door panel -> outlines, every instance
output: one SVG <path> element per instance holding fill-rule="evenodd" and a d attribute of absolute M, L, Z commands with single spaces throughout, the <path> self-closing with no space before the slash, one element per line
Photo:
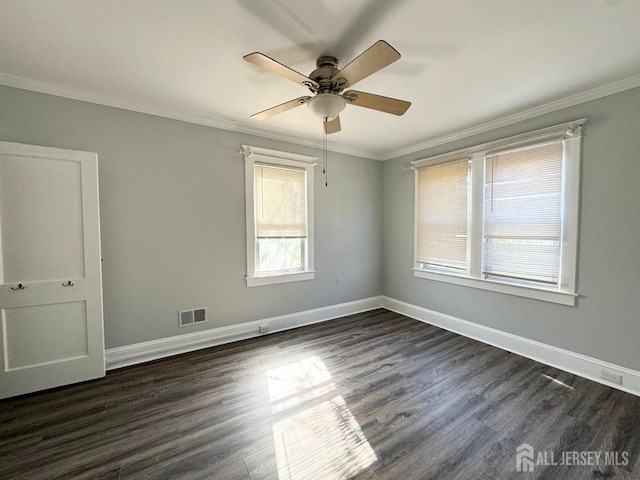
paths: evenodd
<path fill-rule="evenodd" d="M 42 158 L 12 156 L 6 155 L 0 163 L 0 202 L 1 248 L 3 283 L 9 283 L 79 278 L 84 277 L 84 263 L 81 175 L 81 166 L 79 162 L 53 159 L 44 162 Z"/>
<path fill-rule="evenodd" d="M 7 371 L 28 367 L 32 367 L 49 363 L 62 362 L 88 356 L 88 346 L 86 322 L 86 303 L 82 301 L 49 305 L 45 305 L 11 308 L 2 310 L 2 322 L 6 367 Z"/>
<path fill-rule="evenodd" d="M 1 315 L 0 398 L 7 397 L 104 376 L 104 351 L 98 203 L 97 154 L 0 142 L 0 309 Z"/>

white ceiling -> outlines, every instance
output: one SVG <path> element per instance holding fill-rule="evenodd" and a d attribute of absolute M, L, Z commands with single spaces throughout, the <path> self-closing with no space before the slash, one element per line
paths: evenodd
<path fill-rule="evenodd" d="M 411 101 L 413 105 L 402 118 L 348 105 L 341 116 L 343 130 L 329 137 L 330 149 L 382 159 L 433 139 L 601 86 L 640 77 L 640 0 L 451 0 L 313 0 L 55 0 L 0 0 L 0 83 L 238 130 L 310 144 L 321 144 L 321 123 L 304 106 L 263 121 L 249 119 L 251 114 L 308 93 L 306 89 L 243 61 L 242 56 L 258 50 L 307 75 L 315 68 L 315 58 L 323 53 L 337 56 L 344 65 L 380 38 L 386 40 L 402 54 L 402 59 L 357 84 L 356 89 Z"/>

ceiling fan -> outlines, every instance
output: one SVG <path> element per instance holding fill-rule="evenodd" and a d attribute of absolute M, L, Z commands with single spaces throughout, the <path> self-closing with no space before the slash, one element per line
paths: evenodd
<path fill-rule="evenodd" d="M 338 70 L 338 59 L 331 56 L 318 56 L 315 70 L 306 76 L 259 52 L 255 52 L 242 57 L 247 61 L 308 88 L 315 95 L 311 96 L 303 96 L 254 114 L 251 118 L 262 120 L 299 106 L 306 103 L 312 112 L 323 120 L 325 134 L 335 133 L 341 130 L 339 114 L 348 104 L 402 116 L 410 106 L 410 102 L 354 90 L 343 91 L 372 74 L 396 61 L 400 58 L 400 53 L 383 40 L 379 40 L 343 68 Z"/>

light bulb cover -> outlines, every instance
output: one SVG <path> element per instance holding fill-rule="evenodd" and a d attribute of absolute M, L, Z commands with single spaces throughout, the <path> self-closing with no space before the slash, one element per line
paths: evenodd
<path fill-rule="evenodd" d="M 306 102 L 309 109 L 318 117 L 324 120 L 330 121 L 335 119 L 346 106 L 346 100 L 338 94 L 326 93 L 322 93 L 316 95 Z"/>

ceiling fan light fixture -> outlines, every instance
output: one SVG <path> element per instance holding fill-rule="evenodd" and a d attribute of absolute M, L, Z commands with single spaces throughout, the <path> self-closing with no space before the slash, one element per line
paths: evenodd
<path fill-rule="evenodd" d="M 346 105 L 346 100 L 338 94 L 328 93 L 322 93 L 316 95 L 306 102 L 308 107 L 315 115 L 323 120 L 331 121 L 335 119 L 344 109 Z"/>

